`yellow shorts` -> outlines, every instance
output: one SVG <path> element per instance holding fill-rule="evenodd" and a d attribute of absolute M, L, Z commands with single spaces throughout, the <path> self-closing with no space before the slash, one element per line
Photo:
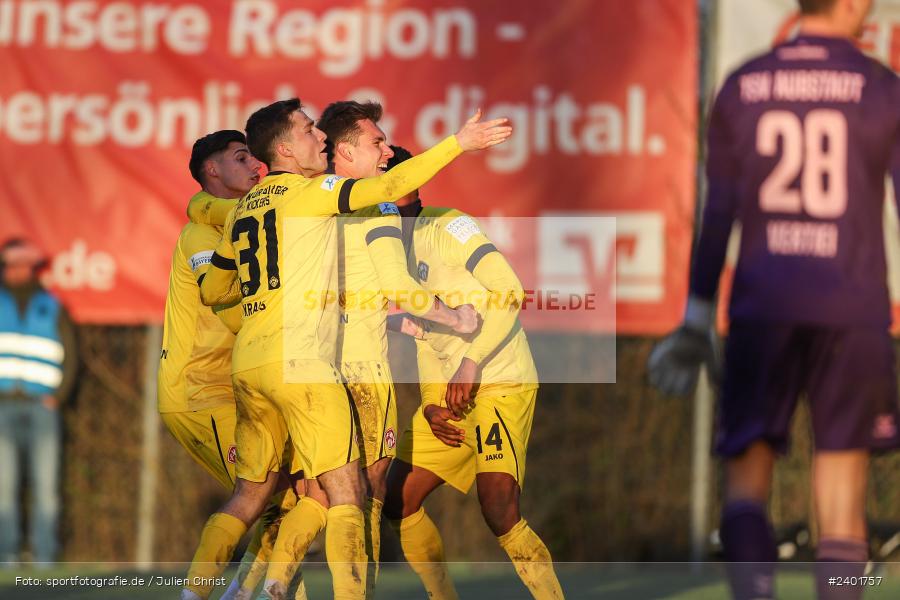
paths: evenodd
<path fill-rule="evenodd" d="M 343 364 L 342 369 L 355 406 L 359 436 L 360 458 L 362 467 L 367 467 L 384 457 L 392 457 L 396 454 L 397 430 L 397 418 L 396 397 L 389 364 L 380 362 L 353 362 Z"/>
<path fill-rule="evenodd" d="M 342 466 L 359 458 L 352 403 L 337 371 L 329 364 L 319 361 L 306 361 L 296 366 L 314 381 L 335 383 L 284 383 L 282 363 L 275 363 L 233 374 L 232 378 L 237 406 L 236 444 L 238 448 L 236 470 L 237 476 L 248 481 L 260 482 L 265 480 L 269 472 L 277 471 L 284 460 L 283 449 L 290 436 L 294 452 L 294 465 L 303 470 L 306 477 L 312 478 Z"/>
<path fill-rule="evenodd" d="M 206 409 L 161 414 L 161 419 L 175 438 L 195 461 L 205 468 L 213 477 L 229 490 L 234 487 L 236 454 L 235 432 L 236 424 L 236 410 L 234 404 L 225 404 Z"/>
<path fill-rule="evenodd" d="M 460 421 L 451 424 L 465 430 L 465 442 L 459 447 L 448 446 L 434 436 L 423 414 L 421 405 L 414 415 L 410 426 L 401 437 L 396 457 L 405 462 L 431 471 L 453 487 L 464 493 L 470 489 L 477 473 L 492 472 L 508 473 L 515 478 L 521 487 L 524 481 L 526 451 L 532 424 L 537 388 L 519 393 L 503 396 L 476 396 L 474 409 Z"/>

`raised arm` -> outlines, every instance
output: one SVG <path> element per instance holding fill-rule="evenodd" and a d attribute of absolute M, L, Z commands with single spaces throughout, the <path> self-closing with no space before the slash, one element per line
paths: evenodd
<path fill-rule="evenodd" d="M 315 212 L 321 214 L 349 213 L 363 207 L 396 200 L 422 186 L 463 152 L 477 151 L 502 143 L 512 135 L 512 128 L 505 117 L 482 122 L 480 108 L 456 134 L 448 137 L 431 148 L 377 177 L 356 180 L 352 179 L 341 180 L 339 186 L 334 184 L 332 193 L 320 199 L 321 204 L 315 207 Z M 325 187 L 331 175 L 318 177 L 315 183 Z"/>

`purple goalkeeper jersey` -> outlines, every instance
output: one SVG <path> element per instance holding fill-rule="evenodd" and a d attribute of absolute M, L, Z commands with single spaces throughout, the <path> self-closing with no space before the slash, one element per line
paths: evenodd
<path fill-rule="evenodd" d="M 691 293 L 710 300 L 715 295 L 733 220 L 741 222 L 741 240 L 730 305 L 730 318 L 840 326 L 886 326 L 891 320 L 883 236 L 883 215 L 886 172 L 900 185 L 900 83 L 894 72 L 857 50 L 848 39 L 801 36 L 742 66 L 727 79 L 715 102 L 708 129 L 708 195 L 691 278 Z"/>

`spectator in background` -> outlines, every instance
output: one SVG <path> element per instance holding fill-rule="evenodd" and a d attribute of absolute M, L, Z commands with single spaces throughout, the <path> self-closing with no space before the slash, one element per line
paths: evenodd
<path fill-rule="evenodd" d="M 31 504 L 29 512 L 31 554 L 35 563 L 49 563 L 56 559 L 58 547 L 57 524 L 60 507 L 59 486 L 61 444 L 61 424 L 59 407 L 73 389 L 77 368 L 77 358 L 74 328 L 62 304 L 41 286 L 37 274 L 46 263 L 43 252 L 24 239 L 12 239 L 0 246 L 0 269 L 2 276 L 0 287 L 0 564 L 12 565 L 18 561 L 21 537 L 20 488 L 20 465 L 27 465 Z"/>

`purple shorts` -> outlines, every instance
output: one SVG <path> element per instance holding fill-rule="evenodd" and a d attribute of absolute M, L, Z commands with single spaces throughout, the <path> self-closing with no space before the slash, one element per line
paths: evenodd
<path fill-rule="evenodd" d="M 809 401 L 816 450 L 844 450 L 855 449 L 886 450 L 900 446 L 896 369 L 893 341 L 886 329 L 865 327 L 843 328 L 744 321 L 736 321 L 731 324 L 725 352 L 725 371 L 717 422 L 716 451 L 723 456 L 737 456 L 756 440 L 765 440 L 777 451 L 783 453 L 787 450 L 791 418 L 800 395 L 805 393 Z"/>

